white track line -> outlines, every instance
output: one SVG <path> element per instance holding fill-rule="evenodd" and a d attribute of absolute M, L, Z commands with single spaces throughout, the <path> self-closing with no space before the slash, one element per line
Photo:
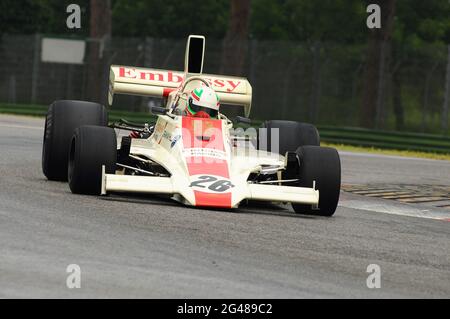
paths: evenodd
<path fill-rule="evenodd" d="M 408 204 L 395 202 L 390 200 L 385 200 L 379 199 L 375 200 L 365 197 L 361 199 L 352 198 L 340 200 L 339 205 L 341 207 L 363 210 L 380 213 L 413 217 L 432 219 L 439 220 L 450 221 L 450 211 L 444 211 L 446 210 L 432 207 L 423 207 L 413 206 Z"/>
<path fill-rule="evenodd" d="M 0 124 L 0 127 L 11 128 L 29 129 L 39 130 L 43 130 L 43 127 L 31 126 L 14 125 L 6 124 Z"/>

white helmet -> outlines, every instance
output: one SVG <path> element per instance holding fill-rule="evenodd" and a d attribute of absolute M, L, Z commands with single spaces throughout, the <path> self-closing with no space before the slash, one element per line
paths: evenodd
<path fill-rule="evenodd" d="M 188 116 L 202 117 L 207 118 L 217 118 L 220 105 L 218 96 L 214 90 L 208 87 L 204 86 L 193 90 L 189 95 L 188 100 L 186 111 Z"/>

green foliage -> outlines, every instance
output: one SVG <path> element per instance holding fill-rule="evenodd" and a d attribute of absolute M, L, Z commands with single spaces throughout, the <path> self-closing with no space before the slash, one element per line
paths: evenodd
<path fill-rule="evenodd" d="M 317 41 L 347 43 L 364 43 L 367 39 L 368 30 L 366 26 L 367 13 L 366 6 L 370 1 L 376 3 L 376 1 L 346 0 L 323 0 L 319 1 L 305 0 L 252 0 L 251 36 L 260 39 L 276 39 L 302 41 Z M 412 46 L 421 46 L 424 42 L 429 43 L 437 42 L 450 43 L 450 2 L 446 0 L 397 0 L 394 37 L 394 41 L 406 41 Z"/>
<path fill-rule="evenodd" d="M 252 18 L 251 23 L 252 37 L 260 39 L 282 39 L 300 41 L 328 41 L 346 43 L 361 41 L 365 41 L 365 22 L 366 16 L 364 4 L 361 0 L 324 0 L 320 1 L 300 0 L 253 0 L 252 5 Z"/>
<path fill-rule="evenodd" d="M 446 0 L 432 0 L 428 1 L 416 0 L 398 0 L 397 2 L 394 38 L 395 42 L 402 42 L 411 47 L 416 48 L 423 45 L 424 42 L 429 43 L 450 43 L 450 2 Z"/>
<path fill-rule="evenodd" d="M 0 1 L 0 34 L 29 34 L 33 33 L 56 34 L 66 35 L 68 34 L 87 35 L 89 30 L 89 0 L 25 0 L 21 1 L 7 0 Z M 67 6 L 72 3 L 76 3 L 80 5 L 82 12 L 82 26 L 81 30 L 71 30 L 66 27 L 66 20 L 69 14 L 66 11 Z"/>
<path fill-rule="evenodd" d="M 365 43 L 368 30 L 366 26 L 366 5 L 371 1 L 353 0 L 251 0 L 251 37 L 259 39 L 269 39 L 303 41 L 314 41 L 349 43 Z M 196 0 L 185 1 L 175 0 L 112 0 L 113 36 L 120 36 L 184 38 L 187 34 L 197 33 L 204 34 L 211 38 L 224 38 L 228 25 L 230 6 L 229 0 L 206 1 Z M 2 0 L 0 4 L 0 33 L 42 33 L 87 35 L 89 31 L 89 0 Z M 450 43 L 450 2 L 446 0 L 397 0 L 394 41 L 403 42 L 412 47 L 420 46 L 425 42 Z M 78 3 L 82 9 L 82 30 L 68 30 L 65 25 L 67 16 L 66 8 L 69 3 Z"/>
<path fill-rule="evenodd" d="M 123 0 L 113 0 L 113 34 L 117 36 L 142 36 L 172 38 L 183 38 L 190 34 L 202 34 L 212 38 L 221 38 L 225 35 L 227 27 L 229 15 L 229 1 L 225 0 L 210 1 L 192 0 L 188 1 L 170 0 L 137 0 L 133 1 Z"/>
<path fill-rule="evenodd" d="M 26 33 L 35 32 L 39 24 L 39 16 L 35 13 L 38 8 L 38 4 L 31 0 L 25 0 L 23 1 L 0 1 L 0 33 Z"/>

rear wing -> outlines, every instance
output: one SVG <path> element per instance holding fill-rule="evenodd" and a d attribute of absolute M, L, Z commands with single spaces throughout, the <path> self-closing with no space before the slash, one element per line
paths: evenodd
<path fill-rule="evenodd" d="M 175 71 L 120 66 L 112 65 L 110 72 L 110 77 L 108 101 L 111 106 L 114 94 L 121 94 L 138 95 L 163 98 L 167 96 L 181 85 L 184 79 L 184 73 Z M 222 104 L 239 105 L 244 106 L 246 116 L 248 117 L 251 109 L 252 93 L 252 88 L 247 79 L 243 78 L 213 75 L 202 74 L 201 77 L 210 83 L 212 87 L 218 94 Z"/>
<path fill-rule="evenodd" d="M 252 88 L 248 80 L 244 78 L 225 76 L 202 74 L 203 67 L 204 45 L 204 37 L 200 36 L 190 36 L 187 43 L 185 63 L 185 70 L 184 72 L 112 65 L 110 71 L 108 99 L 109 105 L 112 105 L 114 94 L 120 94 L 137 95 L 163 98 L 168 96 L 170 93 L 180 87 L 186 77 L 195 76 L 200 76 L 210 83 L 211 87 L 216 91 L 222 104 L 239 105 L 244 107 L 245 114 L 248 118 L 251 109 L 252 95 Z"/>

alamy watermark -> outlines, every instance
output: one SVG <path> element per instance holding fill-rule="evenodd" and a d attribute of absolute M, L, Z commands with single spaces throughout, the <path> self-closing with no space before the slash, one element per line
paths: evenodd
<path fill-rule="evenodd" d="M 379 5 L 375 4 L 369 4 L 367 7 L 366 12 L 371 14 L 367 17 L 366 23 L 367 27 L 370 29 L 378 28 L 377 29 L 381 28 L 381 9 Z"/>
<path fill-rule="evenodd" d="M 370 274 L 367 278 L 366 281 L 367 288 L 372 289 L 377 289 L 381 288 L 381 268 L 379 265 L 375 264 L 371 264 L 367 266 L 366 272 Z"/>
<path fill-rule="evenodd" d="M 66 22 L 67 28 L 72 29 L 80 29 L 81 27 L 81 9 L 79 5 L 77 4 L 69 4 L 66 9 L 66 13 L 69 13 L 69 16 L 67 17 Z"/>
<path fill-rule="evenodd" d="M 70 13 L 66 20 L 66 24 L 68 29 L 81 29 L 81 7 L 77 4 L 69 4 L 66 9 L 66 13 Z M 377 28 L 377 29 L 381 28 L 381 7 L 377 4 L 369 4 L 366 9 L 366 12 L 371 14 L 367 17 L 366 24 L 369 29 Z"/>
<path fill-rule="evenodd" d="M 71 264 L 67 266 L 66 271 L 66 272 L 70 274 L 68 275 L 66 281 L 66 285 L 68 289 L 77 289 L 81 288 L 81 269 L 79 265 L 75 264 Z"/>

